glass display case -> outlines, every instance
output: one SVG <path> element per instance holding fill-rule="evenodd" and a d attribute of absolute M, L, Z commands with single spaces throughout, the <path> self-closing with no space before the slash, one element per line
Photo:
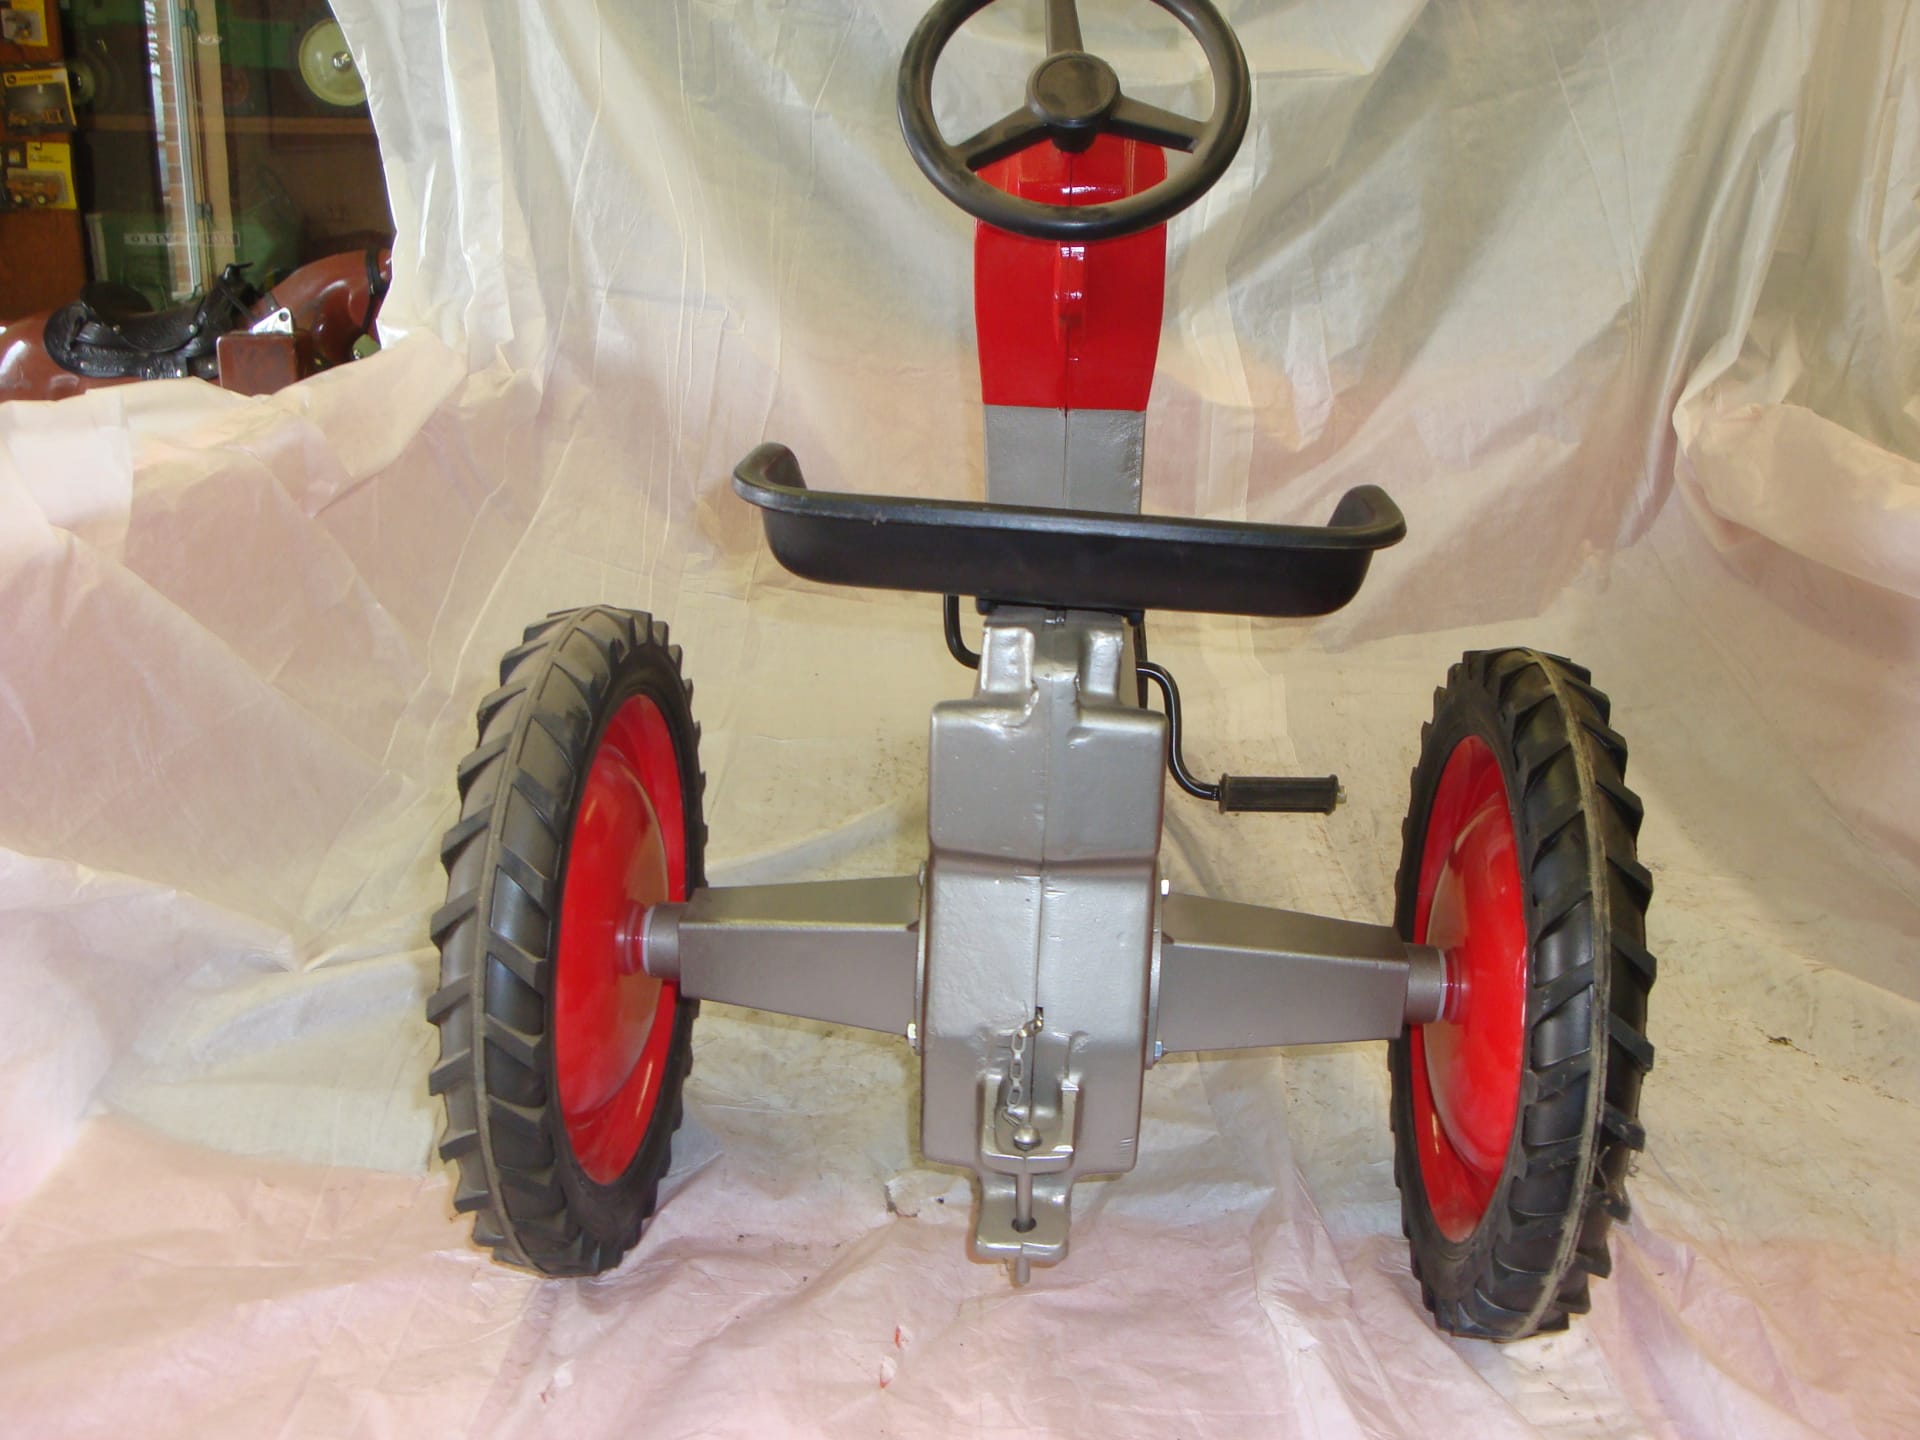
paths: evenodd
<path fill-rule="evenodd" d="M 343 33 L 324 0 L 60 0 L 76 126 L 76 168 L 91 279 L 129 286 L 158 308 L 205 292 L 228 264 L 245 264 L 249 278 L 263 287 L 303 263 L 336 253 L 385 246 L 393 230 L 365 88 Z"/>

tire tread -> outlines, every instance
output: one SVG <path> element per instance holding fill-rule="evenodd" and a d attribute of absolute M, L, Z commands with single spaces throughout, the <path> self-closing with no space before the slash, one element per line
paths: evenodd
<path fill-rule="evenodd" d="M 1527 907 L 1532 965 L 1527 1007 L 1527 1064 L 1507 1172 L 1476 1234 L 1456 1250 L 1444 1250 L 1426 1210 L 1407 1092 L 1408 1043 L 1405 1034 L 1392 1047 L 1395 1176 L 1422 1301 L 1449 1333 L 1503 1341 L 1561 1328 L 1590 1305 L 1590 1280 L 1611 1273 L 1607 1228 L 1628 1213 L 1623 1183 L 1629 1160 L 1647 1141 L 1637 1117 L 1641 1084 L 1655 1057 L 1645 1032 L 1647 996 L 1658 969 L 1643 937 L 1653 878 L 1633 853 L 1644 809 L 1625 779 L 1628 745 L 1612 725 L 1612 704 L 1584 668 L 1541 651 L 1511 649 L 1467 654 L 1435 695 L 1434 719 L 1421 730 L 1422 757 L 1414 772 L 1416 807 L 1423 773 L 1444 765 L 1452 740 L 1448 718 L 1458 705 L 1492 705 L 1506 770 Z M 1424 814 L 1408 813 L 1398 891 L 1401 931 L 1410 936 L 1424 837 Z"/>
<path fill-rule="evenodd" d="M 526 628 L 524 640 L 502 656 L 497 686 L 477 707 L 478 743 L 455 770 L 463 812 L 443 837 L 440 852 L 451 898 L 430 919 L 430 936 L 441 953 L 441 982 L 428 1002 L 427 1016 L 439 1032 L 440 1058 L 429 1075 L 429 1090 L 444 1100 L 445 1122 L 437 1151 L 456 1171 L 454 1209 L 473 1216 L 473 1239 L 498 1260 L 548 1275 L 588 1275 L 613 1267 L 637 1239 L 654 1206 L 682 1112 L 680 1094 L 690 1057 L 683 1041 L 670 1046 L 659 1153 L 645 1159 L 633 1212 L 614 1234 L 594 1234 L 575 1212 L 562 1172 L 563 1123 L 549 1088 L 551 1037 L 545 1033 L 551 958 L 546 952 L 572 814 L 599 708 L 619 667 L 665 631 L 646 614 L 599 606 L 555 614 Z M 689 886 L 699 883 L 699 854 L 704 835 L 697 785 L 687 786 Z M 679 649 L 658 653 L 686 694 Z M 677 1024 L 683 1037 L 696 1003 L 682 999 Z M 527 758 L 534 747 L 547 764 L 539 773 Z M 569 795 L 555 793 L 553 781 L 566 783 Z M 565 774 L 552 771 L 555 753 Z"/>

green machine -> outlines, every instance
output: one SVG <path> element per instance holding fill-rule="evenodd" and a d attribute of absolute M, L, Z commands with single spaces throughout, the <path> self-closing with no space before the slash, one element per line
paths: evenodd
<path fill-rule="evenodd" d="M 219 45 L 224 98 L 233 114 L 261 114 L 271 105 L 272 81 L 281 75 L 298 83 L 298 91 L 288 96 L 318 113 L 346 114 L 365 109 L 366 89 L 339 24 L 325 5 L 308 0 L 261 4 L 259 0 L 211 0 L 212 26 L 202 24 L 198 5 L 178 6 L 180 16 L 195 27 L 198 43 Z M 68 0 L 62 7 L 71 42 L 69 65 L 76 107 L 104 114 L 141 113 L 149 106 L 149 31 L 164 22 L 169 7 L 146 0 Z"/>

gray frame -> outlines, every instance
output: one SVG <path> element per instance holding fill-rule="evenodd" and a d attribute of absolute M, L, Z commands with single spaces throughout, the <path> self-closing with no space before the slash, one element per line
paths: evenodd
<path fill-rule="evenodd" d="M 936 706 L 931 723 L 928 861 L 917 876 L 705 889 L 684 904 L 654 906 L 638 942 L 647 972 L 677 981 L 686 995 L 904 1035 L 920 1054 L 922 1152 L 929 1161 L 972 1168 L 980 1186 L 973 1245 L 977 1258 L 1010 1263 L 1016 1281 L 1067 1254 L 1072 1186 L 1083 1175 L 1125 1173 L 1136 1160 L 1144 1072 L 1165 1053 L 1386 1038 L 1443 1014 L 1448 986 L 1440 952 L 1404 942 L 1389 928 L 1168 892 L 1158 873 L 1167 721 L 1140 705 L 1132 626 L 1112 614 L 1001 607 L 988 615 L 974 695 Z"/>
<path fill-rule="evenodd" d="M 691 996 L 904 1035 L 921 1058 L 921 1147 L 926 1160 L 973 1169 L 980 1190 L 972 1247 L 977 1258 L 1009 1263 L 1016 1283 L 1067 1254 L 1072 1186 L 1082 1176 L 1130 1171 L 1136 1159 L 1145 1071 L 1166 1053 L 1387 1038 L 1444 1014 L 1448 975 L 1439 950 L 1403 942 L 1391 928 L 1171 893 L 1158 872 L 1169 728 L 1164 714 L 1143 708 L 1133 625 L 1115 613 L 1001 606 L 988 612 L 972 696 L 936 705 L 930 725 L 928 860 L 915 877 L 709 889 L 649 912 L 636 961 Z M 1143 415 L 997 407 L 985 412 L 988 501 L 1138 513 L 1144 464 Z"/>

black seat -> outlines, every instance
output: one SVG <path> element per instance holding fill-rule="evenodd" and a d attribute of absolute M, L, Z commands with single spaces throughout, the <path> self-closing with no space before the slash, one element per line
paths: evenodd
<path fill-rule="evenodd" d="M 808 491 L 796 458 L 785 446 L 769 443 L 754 450 L 734 471 L 735 492 L 762 509 L 766 538 L 779 562 L 797 575 L 823 582 L 975 597 L 1002 602 L 1135 613 L 1164 610 L 1274 617 L 1321 615 L 1341 608 L 1358 592 L 1374 552 L 1404 538 L 1405 520 L 1392 500 L 1375 485 L 1358 486 L 1341 498 L 1327 527 L 1274 525 Z"/>

